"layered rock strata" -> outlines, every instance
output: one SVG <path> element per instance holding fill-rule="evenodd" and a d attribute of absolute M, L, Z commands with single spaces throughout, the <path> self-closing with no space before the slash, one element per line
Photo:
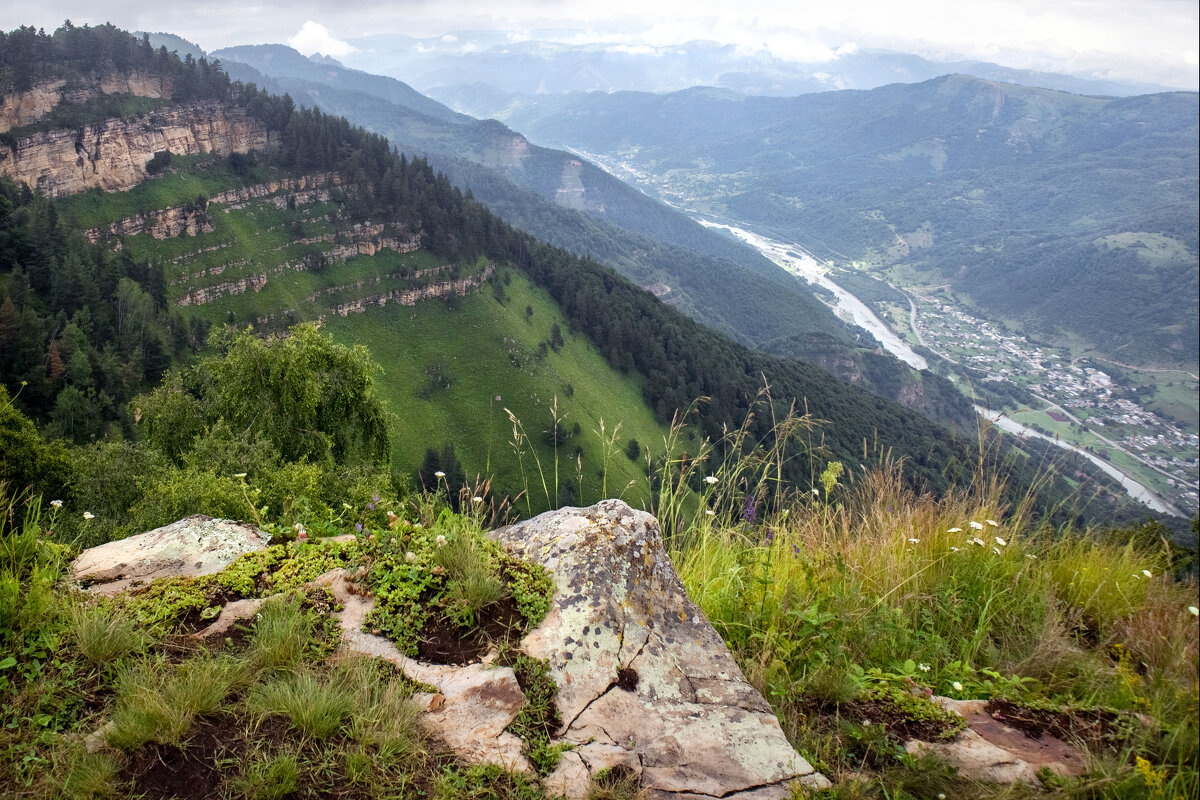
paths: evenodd
<path fill-rule="evenodd" d="M 146 166 L 156 152 L 168 151 L 175 155 L 227 154 L 267 149 L 268 136 L 265 126 L 240 109 L 213 102 L 205 102 L 155 112 L 139 118 L 112 119 L 77 130 L 57 130 L 39 133 L 21 139 L 9 148 L 0 148 L 0 174 L 56 197 L 72 194 L 95 188 L 107 191 L 126 191 L 147 178 Z"/>

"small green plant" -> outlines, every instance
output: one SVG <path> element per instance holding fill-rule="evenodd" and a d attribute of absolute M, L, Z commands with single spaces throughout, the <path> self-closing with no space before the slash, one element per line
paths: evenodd
<path fill-rule="evenodd" d="M 510 662 L 526 700 L 521 710 L 507 729 L 526 742 L 530 760 L 539 775 L 546 776 L 555 769 L 563 752 L 571 747 L 567 743 L 550 744 L 550 738 L 563 723 L 555 702 L 558 692 L 558 687 L 550 676 L 548 662 L 532 658 L 518 651 L 514 656 L 511 651 L 501 654 L 501 660 Z"/>
<path fill-rule="evenodd" d="M 137 626 L 134 617 L 122 606 L 116 603 L 108 606 L 78 604 L 72 607 L 68 613 L 70 628 L 80 652 L 93 664 L 104 665 L 112 663 L 124 656 L 139 651 L 148 643 L 149 639 Z"/>
<path fill-rule="evenodd" d="M 279 715 L 287 718 L 295 729 L 305 735 L 319 739 L 326 739 L 339 731 L 355 707 L 353 691 L 336 677 L 322 679 L 307 671 L 274 679 L 265 684 L 255 686 L 247 702 L 251 710 L 258 713 Z"/>
<path fill-rule="evenodd" d="M 446 581 L 443 597 L 443 614 L 461 628 L 475 628 L 479 613 L 507 596 L 508 591 L 501 577 L 494 553 L 485 548 L 480 537 L 464 531 L 434 548 L 433 557 L 438 566 L 444 568 Z"/>
<path fill-rule="evenodd" d="M 314 643 L 314 622 L 303 607 L 299 598 L 293 596 L 278 599 L 265 603 L 255 617 L 254 631 L 247 654 L 250 660 L 257 668 L 270 671 L 287 671 L 297 668 Z"/>
<path fill-rule="evenodd" d="M 297 755 L 289 752 L 277 755 L 269 760 L 251 762 L 234 784 L 248 800 L 281 800 L 296 791 L 300 784 L 300 765 Z"/>
<path fill-rule="evenodd" d="M 643 800 L 648 795 L 641 787 L 639 778 L 631 769 L 620 767 L 600 769 L 593 776 L 584 800 Z"/>

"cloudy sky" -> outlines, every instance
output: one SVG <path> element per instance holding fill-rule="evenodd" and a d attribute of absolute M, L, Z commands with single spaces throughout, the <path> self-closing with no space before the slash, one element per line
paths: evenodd
<path fill-rule="evenodd" d="M 855 0 L 792 0 L 605 0 L 406 0 L 384 3 L 373 0 L 315 0 L 279 5 L 259 4 L 251 0 L 207 0 L 197 3 L 151 3 L 144 0 L 40 0 L 32 8 L 12 1 L 0 7 L 0 27 L 8 30 L 23 24 L 55 28 L 66 18 L 78 25 L 110 21 L 123 28 L 177 33 L 209 50 L 236 44 L 290 42 L 300 50 L 344 53 L 349 39 L 391 32 L 426 38 L 464 30 L 500 30 L 520 39 L 542 29 L 570 30 L 569 41 L 662 46 L 700 39 L 736 44 L 748 50 L 767 50 L 778 56 L 807 62 L 828 60 L 855 48 L 887 48 L 935 58 L 975 57 L 1011 66 L 1160 84 L 1195 90 L 1200 82 L 1200 5 L 1194 0 Z"/>

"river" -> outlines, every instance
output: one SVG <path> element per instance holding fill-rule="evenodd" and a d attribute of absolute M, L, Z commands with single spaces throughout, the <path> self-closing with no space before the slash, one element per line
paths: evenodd
<path fill-rule="evenodd" d="M 837 300 L 835 308 L 839 316 L 866 330 L 880 342 L 887 351 L 916 369 L 923 370 L 928 368 L 927 360 L 915 351 L 876 316 L 863 302 L 830 279 L 826 268 L 811 255 L 798 245 L 780 242 L 733 226 L 697 219 L 702 225 L 727 231 L 752 246 L 769 259 L 796 276 L 804 278 L 808 283 L 818 285 L 834 294 Z"/>
<path fill-rule="evenodd" d="M 781 242 L 731 225 L 717 223 L 694 217 L 706 227 L 724 230 L 755 248 L 766 257 L 789 272 L 829 291 L 836 297 L 835 311 L 844 319 L 848 316 L 853 323 L 866 330 L 880 342 L 887 351 L 916 369 L 927 369 L 927 361 L 877 317 L 868 306 L 829 278 L 827 269 L 814 257 L 797 244 Z M 1003 415 L 999 417 L 980 406 L 974 406 L 977 413 L 993 422 L 1004 431 L 1020 436 L 1035 436 L 1082 455 L 1120 483 L 1130 496 L 1157 512 L 1182 516 L 1180 511 L 1115 466 L 1096 455 L 1069 443 L 1031 429 Z"/>

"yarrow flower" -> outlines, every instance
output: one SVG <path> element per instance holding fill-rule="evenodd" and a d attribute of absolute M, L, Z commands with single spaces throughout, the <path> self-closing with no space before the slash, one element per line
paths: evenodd
<path fill-rule="evenodd" d="M 958 692 L 962 692 L 964 688 L 961 682 L 955 680 L 952 684 L 953 689 Z"/>
<path fill-rule="evenodd" d="M 245 472 L 242 472 L 238 473 L 234 473 L 233 477 L 241 479 L 241 478 L 245 478 L 248 474 Z"/>
<path fill-rule="evenodd" d="M 405 557 L 406 562 L 410 563 L 414 563 L 417 559 L 416 553 L 412 551 L 407 551 Z"/>
<path fill-rule="evenodd" d="M 60 500 L 52 500 L 51 503 L 52 506 L 57 509 L 62 508 L 63 504 L 63 501 L 59 499 Z"/>
<path fill-rule="evenodd" d="M 1000 555 L 1001 553 L 1000 549 L 997 547 L 993 546 L 992 549 L 995 554 Z"/>
<path fill-rule="evenodd" d="M 1187 609 L 1188 612 L 1194 616 L 1200 616 L 1200 608 L 1193 606 L 1189 606 Z"/>
<path fill-rule="evenodd" d="M 955 533 L 960 532 L 963 530 L 959 527 L 953 527 L 948 530 L 948 533 Z"/>
<path fill-rule="evenodd" d="M 1144 569 L 1143 568 L 1142 573 L 1146 578 L 1152 578 L 1153 576 L 1151 572 L 1151 571 Z"/>
<path fill-rule="evenodd" d="M 995 536 L 995 541 L 998 545 L 1002 546 L 1006 546 L 1006 540 L 1001 537 L 997 536 L 996 538 Z"/>
<path fill-rule="evenodd" d="M 439 471 L 434 472 L 436 478 L 444 478 L 447 474 L 443 471 Z"/>
<path fill-rule="evenodd" d="M 815 496 L 819 496 L 819 490 L 816 488 L 812 488 L 811 493 Z"/>
<path fill-rule="evenodd" d="M 929 665 L 921 663 L 923 664 L 918 664 L 918 669 L 924 672 L 929 672 L 931 668 Z"/>
<path fill-rule="evenodd" d="M 973 529 L 978 530 L 983 530 L 983 524 L 973 520 L 969 522 L 969 526 Z"/>
<path fill-rule="evenodd" d="M 991 519 L 987 519 L 986 522 L 989 525 L 993 527 L 997 527 L 999 525 L 998 524 L 995 520 Z"/>
<path fill-rule="evenodd" d="M 958 552 L 959 550 L 959 548 L 953 546 L 950 548 L 952 552 Z"/>
<path fill-rule="evenodd" d="M 969 542 L 978 546 L 986 546 L 982 539 L 976 537 L 969 540 Z"/>
<path fill-rule="evenodd" d="M 915 544 L 920 542 L 919 538 L 908 537 L 907 541 L 912 544 Z"/>
<path fill-rule="evenodd" d="M 94 519 L 95 515 L 88 511 L 83 512 L 83 519 L 88 520 Z"/>
<path fill-rule="evenodd" d="M 479 503 L 483 501 L 483 497 L 479 496 L 475 496 L 472 498 L 472 502 L 477 503 Z"/>
<path fill-rule="evenodd" d="M 711 485 L 716 484 L 719 480 L 714 476 L 705 476 L 704 481 Z"/>
<path fill-rule="evenodd" d="M 1032 560 L 1037 560 L 1037 556 L 1033 554 L 1026 554 L 1026 558 Z"/>
<path fill-rule="evenodd" d="M 443 535 L 438 535 L 435 540 L 436 547 L 443 547 L 446 543 L 446 537 Z"/>

